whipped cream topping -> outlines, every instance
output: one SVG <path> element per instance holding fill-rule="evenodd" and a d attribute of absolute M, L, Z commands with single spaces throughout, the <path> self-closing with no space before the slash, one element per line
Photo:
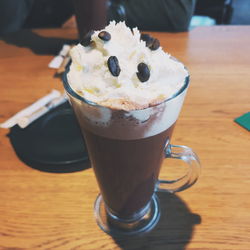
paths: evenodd
<path fill-rule="evenodd" d="M 111 34 L 111 39 L 107 41 L 102 40 L 98 35 L 101 31 L 95 31 L 90 38 L 92 42 L 90 46 L 85 47 L 79 44 L 72 48 L 70 52 L 72 60 L 69 73 L 67 75 L 68 81 L 72 89 L 87 100 L 108 108 L 128 111 L 142 109 L 156 105 L 171 97 L 180 90 L 184 83 L 188 73 L 183 64 L 173 59 L 168 53 L 164 52 L 161 47 L 153 51 L 146 47 L 146 43 L 140 39 L 140 33 L 136 27 L 132 31 L 122 22 L 117 23 L 112 22 L 103 30 Z M 145 63 L 148 67 L 150 71 L 150 76 L 147 81 L 141 82 L 137 76 L 139 63 Z M 118 76 L 113 76 L 109 69 L 107 61 L 111 56 L 115 56 L 119 62 L 119 66 L 121 70 Z"/>

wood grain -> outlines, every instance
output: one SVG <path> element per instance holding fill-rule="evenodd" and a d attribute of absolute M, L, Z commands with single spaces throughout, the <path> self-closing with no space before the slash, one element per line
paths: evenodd
<path fill-rule="evenodd" d="M 154 231 L 144 236 L 132 238 L 112 238 L 101 231 L 96 224 L 93 213 L 93 206 L 98 190 L 92 169 L 70 174 L 54 174 L 42 172 L 32 169 L 19 160 L 12 148 L 7 136 L 8 130 L 0 129 L 0 249 L 145 249 L 192 249 L 197 250 L 220 249 L 234 249 L 245 250 L 250 249 L 250 141 L 249 132 L 233 122 L 235 118 L 250 110 L 250 26 L 215 26 L 195 29 L 188 33 L 169 34 L 165 33 L 154 33 L 161 41 L 162 46 L 168 51 L 186 64 L 191 74 L 191 85 L 171 143 L 190 146 L 199 154 L 203 167 L 202 176 L 196 185 L 190 189 L 176 195 L 160 194 L 160 199 L 162 206 L 162 218 Z M 53 88 L 62 90 L 60 79 L 54 77 L 55 72 L 47 67 L 53 56 L 48 53 L 38 54 L 23 45 L 17 46 L 7 39 L 0 41 L 0 82 L 1 86 L 0 105 L 0 122 L 4 121 L 16 112 L 30 104 Z M 76 38 L 76 31 L 70 30 L 34 30 L 38 37 L 68 38 Z M 161 177 L 170 178 L 179 173 L 165 162 L 161 173 Z M 43 45 L 46 49 L 46 38 Z M 176 166 L 175 161 L 170 164 Z"/>

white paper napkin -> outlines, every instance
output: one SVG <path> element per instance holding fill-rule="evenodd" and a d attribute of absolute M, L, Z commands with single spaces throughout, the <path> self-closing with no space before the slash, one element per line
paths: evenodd
<path fill-rule="evenodd" d="M 1 129 L 2 128 L 8 128 L 12 127 L 17 124 L 22 128 L 24 128 L 37 119 L 53 108 L 61 104 L 67 100 L 65 94 L 62 95 L 58 90 L 52 90 L 49 94 L 41 98 L 26 108 L 20 111 L 3 123 L 0 124 Z"/>

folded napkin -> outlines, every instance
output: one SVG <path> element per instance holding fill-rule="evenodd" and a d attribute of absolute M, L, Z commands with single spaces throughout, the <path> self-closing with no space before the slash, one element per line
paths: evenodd
<path fill-rule="evenodd" d="M 65 58 L 67 58 L 71 47 L 70 45 L 64 44 L 62 48 L 58 55 L 53 58 L 51 62 L 50 62 L 48 66 L 50 67 L 48 68 L 51 68 L 58 69 L 62 64 Z"/>
<path fill-rule="evenodd" d="M 20 111 L 3 123 L 0 124 L 1 129 L 2 128 L 10 128 L 16 125 L 17 124 L 22 128 L 26 127 L 31 123 L 46 113 L 50 110 L 65 102 L 66 102 L 67 98 L 66 99 L 66 94 L 62 94 L 57 90 L 52 90 L 49 94 L 41 98 L 31 105 L 24 109 Z"/>

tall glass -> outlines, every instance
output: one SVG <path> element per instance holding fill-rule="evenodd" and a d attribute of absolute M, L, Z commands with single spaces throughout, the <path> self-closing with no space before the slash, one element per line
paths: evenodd
<path fill-rule="evenodd" d="M 189 77 L 186 78 L 185 84 L 181 90 L 173 97 L 155 106 L 144 109 L 131 111 L 115 110 L 95 104 L 83 98 L 71 88 L 67 80 L 66 72 L 63 79 L 65 88 L 81 128 L 87 146 L 90 159 L 100 189 L 100 193 L 95 203 L 95 213 L 97 222 L 101 229 L 112 235 L 119 234 L 131 235 L 150 231 L 158 222 L 160 215 L 160 209 L 156 191 L 161 191 L 174 192 L 183 190 L 188 188 L 195 183 L 198 178 L 200 170 L 199 160 L 195 153 L 189 148 L 185 146 L 178 146 L 170 144 L 171 136 L 182 106 L 189 84 Z M 189 165 L 189 172 L 184 176 L 176 180 L 172 181 L 159 180 L 158 177 L 162 163 L 165 158 L 173 158 L 181 160 L 185 162 Z"/>

